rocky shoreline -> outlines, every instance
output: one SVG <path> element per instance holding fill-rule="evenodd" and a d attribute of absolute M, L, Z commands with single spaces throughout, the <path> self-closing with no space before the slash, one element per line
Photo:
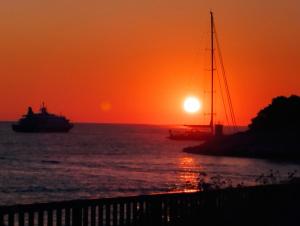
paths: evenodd
<path fill-rule="evenodd" d="M 254 133 L 247 131 L 225 136 L 213 138 L 200 145 L 192 147 L 187 147 L 182 151 L 189 153 L 206 155 L 219 156 L 244 157 L 255 158 L 277 159 L 282 160 L 300 160 L 300 137 L 299 133 Z"/>

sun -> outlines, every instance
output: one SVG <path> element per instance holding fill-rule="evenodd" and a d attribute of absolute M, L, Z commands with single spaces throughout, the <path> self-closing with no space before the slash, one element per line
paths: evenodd
<path fill-rule="evenodd" d="M 192 96 L 187 97 L 184 101 L 183 106 L 183 107 L 186 112 L 191 113 L 195 113 L 199 111 L 201 109 L 202 105 L 201 101 L 196 97 Z"/>

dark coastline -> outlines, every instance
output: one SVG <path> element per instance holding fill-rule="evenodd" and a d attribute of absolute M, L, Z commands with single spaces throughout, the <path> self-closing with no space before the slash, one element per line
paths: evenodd
<path fill-rule="evenodd" d="M 292 161 L 299 161 L 300 159 L 300 107 L 300 96 L 292 95 L 288 97 L 280 96 L 274 98 L 270 104 L 258 112 L 257 116 L 253 118 L 251 123 L 248 127 L 248 130 L 244 132 L 240 132 L 230 135 L 222 135 L 216 136 L 202 144 L 195 147 L 188 147 L 184 149 L 185 152 L 197 154 L 217 156 L 245 157 L 252 158 L 259 158 L 277 160 L 283 161 L 287 160 Z"/>
<path fill-rule="evenodd" d="M 220 137 L 216 137 L 202 144 L 197 146 L 184 148 L 183 151 L 188 153 L 205 155 L 218 156 L 238 157 L 257 158 L 274 160 L 283 161 L 291 161 L 300 162 L 300 138 L 299 133 L 294 132 L 286 133 L 283 132 L 255 133 L 248 131 L 246 132 L 242 132 L 231 135 L 228 135 Z"/>

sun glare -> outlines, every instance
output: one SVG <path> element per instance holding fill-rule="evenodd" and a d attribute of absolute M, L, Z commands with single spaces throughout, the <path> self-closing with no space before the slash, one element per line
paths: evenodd
<path fill-rule="evenodd" d="M 188 97 L 184 100 L 183 107 L 186 112 L 191 113 L 195 113 L 199 111 L 201 109 L 202 105 L 199 99 L 195 97 L 191 96 L 189 97 Z"/>

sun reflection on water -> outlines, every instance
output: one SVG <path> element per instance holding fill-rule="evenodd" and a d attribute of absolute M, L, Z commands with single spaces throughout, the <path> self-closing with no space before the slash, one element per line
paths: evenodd
<path fill-rule="evenodd" d="M 181 170 L 179 177 L 180 183 L 184 185 L 180 190 L 184 192 L 194 192 L 198 190 L 197 188 L 198 182 L 198 177 L 199 165 L 197 165 L 194 158 L 190 157 L 183 157 L 179 159 L 179 167 Z"/>

